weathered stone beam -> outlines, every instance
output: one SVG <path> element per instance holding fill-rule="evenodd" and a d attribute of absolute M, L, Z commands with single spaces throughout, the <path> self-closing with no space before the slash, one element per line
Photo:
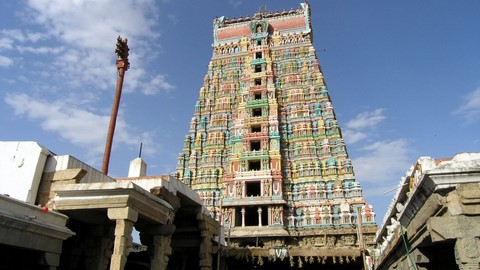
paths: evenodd
<path fill-rule="evenodd" d="M 180 207 L 180 199 L 163 186 L 156 186 L 158 187 L 151 188 L 150 191 L 152 194 L 158 197 L 163 199 L 169 203 L 171 204 L 174 209 L 174 211 L 177 211 Z"/>
<path fill-rule="evenodd" d="M 463 212 L 467 215 L 480 215 L 480 183 L 471 183 L 467 184 L 463 184 L 458 187 L 458 192 L 460 196 L 461 206 Z"/>
<path fill-rule="evenodd" d="M 174 208 L 166 201 L 153 195 L 137 186 L 131 183 L 94 183 L 90 184 L 69 184 L 56 186 L 54 190 L 57 194 L 52 202 L 54 209 L 59 210 L 96 209 L 102 209 L 128 207 L 133 207 L 146 220 L 156 223 L 165 224 L 169 222 L 173 222 Z"/>
<path fill-rule="evenodd" d="M 428 198 L 420 209 L 417 213 L 414 219 L 412 219 L 410 223 L 407 227 L 407 238 L 410 239 L 414 237 L 420 231 L 422 227 L 424 227 L 427 220 L 441 209 L 445 202 L 445 199 L 440 195 L 434 193 Z"/>
<path fill-rule="evenodd" d="M 36 204 L 41 205 L 45 205 L 51 199 L 55 196 L 55 192 L 52 191 L 56 185 L 63 184 L 74 184 L 79 183 L 82 178 L 87 174 L 87 171 L 83 169 L 69 169 L 65 170 L 57 171 L 43 174 L 39 187 L 37 195 Z"/>
<path fill-rule="evenodd" d="M 462 238 L 469 237 L 471 238 L 480 236 L 480 216 L 474 216 L 470 217 L 464 216 L 457 216 L 455 217 L 432 217 L 428 220 L 427 225 L 429 231 L 431 236 L 432 242 L 445 241 L 443 240 Z"/>
<path fill-rule="evenodd" d="M 127 220 L 131 221 L 136 222 L 138 218 L 138 212 L 133 209 L 134 208 L 129 207 L 126 207 L 122 208 L 109 208 L 107 214 L 109 219 L 114 220 L 124 219 Z"/>

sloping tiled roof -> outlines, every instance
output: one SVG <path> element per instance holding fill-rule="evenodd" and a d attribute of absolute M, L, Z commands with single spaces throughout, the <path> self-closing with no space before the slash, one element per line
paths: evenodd
<path fill-rule="evenodd" d="M 218 32 L 218 38 L 219 40 L 232 38 L 236 37 L 240 37 L 250 35 L 251 33 L 248 25 L 244 25 L 244 26 L 232 28 L 227 28 L 219 29 Z"/>
<path fill-rule="evenodd" d="M 270 27 L 269 25 L 269 30 L 278 31 L 289 29 L 305 27 L 306 26 L 304 17 L 296 17 L 292 18 L 285 18 L 277 20 L 269 21 Z M 244 25 L 238 27 L 234 27 L 220 28 L 218 31 L 218 40 L 228 39 L 237 37 L 248 36 L 251 34 L 248 23 Z"/>
<path fill-rule="evenodd" d="M 303 17 L 296 17 L 296 18 L 281 20 L 277 20 L 269 22 L 275 31 L 279 31 L 287 29 L 297 28 L 301 27 L 305 27 L 305 18 Z"/>

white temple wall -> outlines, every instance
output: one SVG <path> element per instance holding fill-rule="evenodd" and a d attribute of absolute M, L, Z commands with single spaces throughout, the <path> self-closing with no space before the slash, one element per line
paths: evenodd
<path fill-rule="evenodd" d="M 33 204 L 35 203 L 36 198 L 39 185 L 47 158 L 51 153 L 46 149 L 37 143 L 32 141 L 10 142 L 2 141 L 0 144 L 0 193 L 5 194 L 13 198 Z"/>

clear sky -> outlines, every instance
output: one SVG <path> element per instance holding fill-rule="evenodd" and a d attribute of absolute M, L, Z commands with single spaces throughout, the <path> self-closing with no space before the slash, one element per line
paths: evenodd
<path fill-rule="evenodd" d="M 118 34 L 129 39 L 131 68 L 127 71 L 109 173 L 115 177 L 127 176 L 130 160 L 138 156 L 140 142 L 144 144 L 142 156 L 148 164 L 148 175 L 170 174 L 175 169 L 176 163 L 212 53 L 212 24 L 215 16 L 238 17 L 252 16 L 263 4 L 270 11 L 298 8 L 300 2 L 271 0 L 259 1 L 242 0 L 214 1 L 94 0 L 0 1 L 0 140 L 34 140 L 57 154 L 70 154 L 100 169 L 115 87 L 116 73 L 114 48 Z M 380 221 L 394 193 L 384 193 L 395 187 L 407 170 L 421 155 L 437 158 L 451 157 L 458 152 L 480 152 L 480 0 L 418 0 L 388 1 L 325 0 L 311 2 L 314 43 L 355 171 L 368 202 L 373 205 Z"/>

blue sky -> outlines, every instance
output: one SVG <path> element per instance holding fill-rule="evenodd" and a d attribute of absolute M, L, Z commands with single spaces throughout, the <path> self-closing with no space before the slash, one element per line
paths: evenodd
<path fill-rule="evenodd" d="M 127 176 L 129 160 L 137 157 L 140 141 L 144 144 L 142 156 L 149 165 L 148 175 L 168 174 L 175 169 L 177 156 L 180 151 L 212 53 L 212 21 L 217 16 L 235 17 L 253 15 L 263 3 L 271 11 L 298 8 L 300 1 L 218 1 L 90 0 L 0 1 L 0 140 L 34 140 L 57 154 L 70 154 L 100 169 L 115 86 L 116 74 L 114 48 L 118 34 L 129 39 L 131 68 L 127 71 L 109 173 L 115 177 Z M 410 166 L 422 155 L 436 158 L 451 157 L 456 153 L 480 151 L 480 1 L 428 0 L 382 1 L 324 0 L 311 2 L 314 43 L 355 171 L 368 202 L 373 205 L 381 219 L 394 192 L 383 194 L 395 187 Z"/>

